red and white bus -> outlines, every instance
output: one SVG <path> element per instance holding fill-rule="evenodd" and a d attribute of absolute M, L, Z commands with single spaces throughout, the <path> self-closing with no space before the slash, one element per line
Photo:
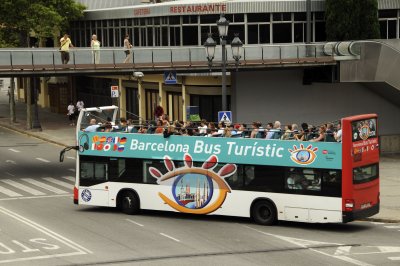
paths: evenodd
<path fill-rule="evenodd" d="M 379 152 L 377 128 L 377 115 L 372 114 L 341 118 L 342 132 L 342 142 L 314 142 L 306 141 L 211 137 L 174 135 L 167 137 L 162 135 L 115 132 L 86 132 L 82 130 L 92 118 L 102 121 L 111 118 L 114 122 L 119 108 L 114 106 L 82 109 L 78 119 L 77 138 L 77 146 L 64 149 L 59 156 L 61 161 L 65 151 L 72 148 L 77 150 L 76 170 L 76 180 L 74 190 L 74 203 L 81 205 L 116 207 L 128 214 L 137 214 L 141 209 L 178 212 L 197 214 L 211 214 L 253 218 L 256 223 L 268 225 L 280 220 L 316 223 L 343 223 L 371 216 L 379 212 Z"/>

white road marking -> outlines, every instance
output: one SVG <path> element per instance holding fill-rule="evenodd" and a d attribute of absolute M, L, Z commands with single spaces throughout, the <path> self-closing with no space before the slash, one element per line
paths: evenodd
<path fill-rule="evenodd" d="M 64 244 L 77 251 L 78 252 L 72 253 L 69 254 L 77 254 L 75 255 L 82 254 L 92 254 L 93 252 L 76 243 L 69 239 L 58 234 L 53 231 L 26 218 L 3 207 L 0 207 L 0 212 L 13 218 L 39 231 L 55 239 Z M 67 256 L 64 254 L 58 254 L 59 257 L 60 256 Z M 51 257 L 52 255 L 47 255 L 49 256 L 44 256 L 46 257 L 50 256 Z M 52 256 L 57 256 L 56 254 Z"/>
<path fill-rule="evenodd" d="M 55 187 L 49 185 L 34 179 L 30 178 L 22 178 L 22 180 L 23 180 L 34 185 L 42 188 L 53 192 L 57 194 L 65 194 L 68 192 L 59 189 Z"/>
<path fill-rule="evenodd" d="M 344 255 L 350 255 L 350 249 L 353 247 L 351 246 L 340 246 L 340 248 L 339 246 L 334 254 L 335 256 Z"/>
<path fill-rule="evenodd" d="M 370 222 L 370 223 L 378 225 L 382 224 L 386 224 L 383 222 Z"/>
<path fill-rule="evenodd" d="M 9 185 L 24 191 L 36 196 L 39 196 L 44 195 L 46 194 L 42 192 L 27 186 L 23 184 L 22 184 L 10 179 L 3 179 L 5 180 L 0 180 L 0 181 L 5 183 Z"/>
<path fill-rule="evenodd" d="M 16 162 L 12 160 L 7 160 L 4 162 L 9 163 L 16 165 Z"/>
<path fill-rule="evenodd" d="M 400 226 L 384 226 L 385 228 L 392 229 L 400 229 Z"/>
<path fill-rule="evenodd" d="M 306 248 L 311 251 L 327 256 L 333 258 L 348 262 L 349 263 L 360 266 L 371 266 L 373 265 L 357 260 L 341 255 L 342 256 L 337 256 L 326 253 L 316 249 L 315 248 L 307 247 L 309 245 L 315 245 L 316 243 L 320 243 L 334 245 L 340 245 L 342 244 L 313 241 L 301 239 L 282 236 L 268 233 L 258 230 L 248 226 L 243 226 L 249 229 L 253 230 L 259 233 L 277 238 L 282 240 L 287 241 L 293 244 L 301 247 Z"/>
<path fill-rule="evenodd" d="M 5 172 L 6 174 L 11 176 L 13 177 L 16 176 L 8 172 Z"/>
<path fill-rule="evenodd" d="M 68 169 L 69 171 L 76 172 L 76 170 L 71 168 L 72 169 Z"/>
<path fill-rule="evenodd" d="M 389 260 L 395 260 L 395 261 L 399 260 L 400 262 L 400 257 L 388 257 Z"/>
<path fill-rule="evenodd" d="M 1 186 L 0 187 L 0 193 L 4 194 L 10 197 L 21 197 L 22 195 L 13 191 L 8 189 Z"/>
<path fill-rule="evenodd" d="M 63 176 L 62 178 L 75 182 L 75 178 L 70 176 Z"/>
<path fill-rule="evenodd" d="M 38 160 L 44 162 L 49 163 L 51 162 L 45 159 L 41 158 L 37 157 L 39 158 L 35 158 Z"/>
<path fill-rule="evenodd" d="M 50 177 L 44 177 L 46 178 L 42 178 L 47 181 L 58 185 L 69 189 L 73 189 L 73 184 L 72 184 L 58 180 L 54 178 Z"/>
<path fill-rule="evenodd" d="M 177 242 L 179 242 L 181 241 L 177 239 L 166 234 L 162 233 L 159 234 L 161 235 L 168 238 L 173 240 Z"/>
<path fill-rule="evenodd" d="M 9 201 L 18 200 L 35 199 L 48 198 L 65 197 L 69 197 L 73 194 L 69 193 L 71 194 L 57 195 L 53 195 L 35 196 L 22 197 L 12 198 L 6 198 L 0 199 L 0 201 Z M 70 198 L 73 199 L 73 197 Z"/>
<path fill-rule="evenodd" d="M 366 252 L 357 253 L 353 253 L 353 254 L 358 255 L 375 254 L 386 253 L 395 253 L 400 252 L 400 247 L 392 246 L 365 246 L 370 248 L 374 248 L 378 249 L 378 251 Z"/>
<path fill-rule="evenodd" d="M 144 225 L 136 222 L 132 220 L 128 219 L 125 219 L 129 222 L 135 224 L 139 226 L 143 227 Z"/>
<path fill-rule="evenodd" d="M 7 150 L 17 153 L 21 152 L 18 150 L 17 150 L 11 148 Z"/>
<path fill-rule="evenodd" d="M 76 158 L 71 156 L 67 156 L 66 158 L 74 160 L 76 160 Z"/>

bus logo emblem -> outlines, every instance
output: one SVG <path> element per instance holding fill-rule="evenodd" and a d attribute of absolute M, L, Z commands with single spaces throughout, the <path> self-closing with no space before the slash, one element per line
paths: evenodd
<path fill-rule="evenodd" d="M 291 154 L 290 159 L 297 164 L 302 165 L 308 165 L 314 162 L 317 156 L 315 151 L 319 151 L 317 147 L 313 148 L 311 144 L 310 145 L 306 147 L 302 144 L 300 144 L 299 148 L 295 145 L 293 145 L 293 149 L 288 149 L 288 150 Z"/>
<path fill-rule="evenodd" d="M 83 201 L 88 202 L 91 200 L 92 195 L 90 191 L 91 190 L 85 189 L 84 189 L 81 194 L 81 197 Z"/>
<path fill-rule="evenodd" d="M 368 125 L 364 125 L 360 128 L 359 133 L 359 135 L 362 140 L 364 140 L 368 139 L 368 138 L 370 135 L 370 129 Z"/>
<path fill-rule="evenodd" d="M 208 214 L 213 212 L 222 206 L 226 198 L 227 194 L 232 191 L 225 179 L 235 173 L 237 169 L 236 165 L 232 164 L 227 164 L 220 168 L 218 172 L 212 171 L 218 164 L 218 157 L 214 155 L 210 156 L 200 167 L 194 167 L 192 157 L 188 154 L 184 154 L 184 166 L 176 168 L 174 163 L 169 156 L 164 156 L 164 165 L 168 171 L 163 175 L 158 168 L 149 167 L 149 172 L 153 177 L 157 179 L 157 183 L 161 185 L 165 185 L 169 182 L 172 188 L 171 197 L 168 197 L 164 194 L 160 192 L 158 194 L 161 199 L 172 208 L 180 212 L 196 214 Z"/>

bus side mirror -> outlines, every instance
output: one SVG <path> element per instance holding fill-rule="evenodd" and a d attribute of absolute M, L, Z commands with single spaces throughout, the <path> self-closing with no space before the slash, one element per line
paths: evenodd
<path fill-rule="evenodd" d="M 60 152 L 59 161 L 62 162 L 63 162 L 64 158 L 65 152 L 70 150 L 72 149 L 77 150 L 80 148 L 77 146 L 70 146 L 65 148 Z"/>

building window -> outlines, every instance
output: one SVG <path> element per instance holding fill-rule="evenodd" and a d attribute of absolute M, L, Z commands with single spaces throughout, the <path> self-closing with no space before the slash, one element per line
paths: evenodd
<path fill-rule="evenodd" d="M 247 14 L 247 22 L 270 22 L 270 14 L 264 13 L 249 13 L 251 14 Z"/>
<path fill-rule="evenodd" d="M 273 43 L 291 43 L 291 23 L 275 23 L 277 24 L 273 24 Z"/>
<path fill-rule="evenodd" d="M 294 42 L 305 42 L 305 35 L 306 29 L 305 31 L 306 25 L 305 23 L 295 23 L 294 26 Z"/>
<path fill-rule="evenodd" d="M 198 45 L 198 27 L 196 26 L 183 26 L 182 29 L 183 45 Z"/>
<path fill-rule="evenodd" d="M 180 36 L 180 32 L 181 28 L 179 27 L 171 27 L 169 28 L 170 34 L 170 46 L 180 46 L 181 44 Z"/>

